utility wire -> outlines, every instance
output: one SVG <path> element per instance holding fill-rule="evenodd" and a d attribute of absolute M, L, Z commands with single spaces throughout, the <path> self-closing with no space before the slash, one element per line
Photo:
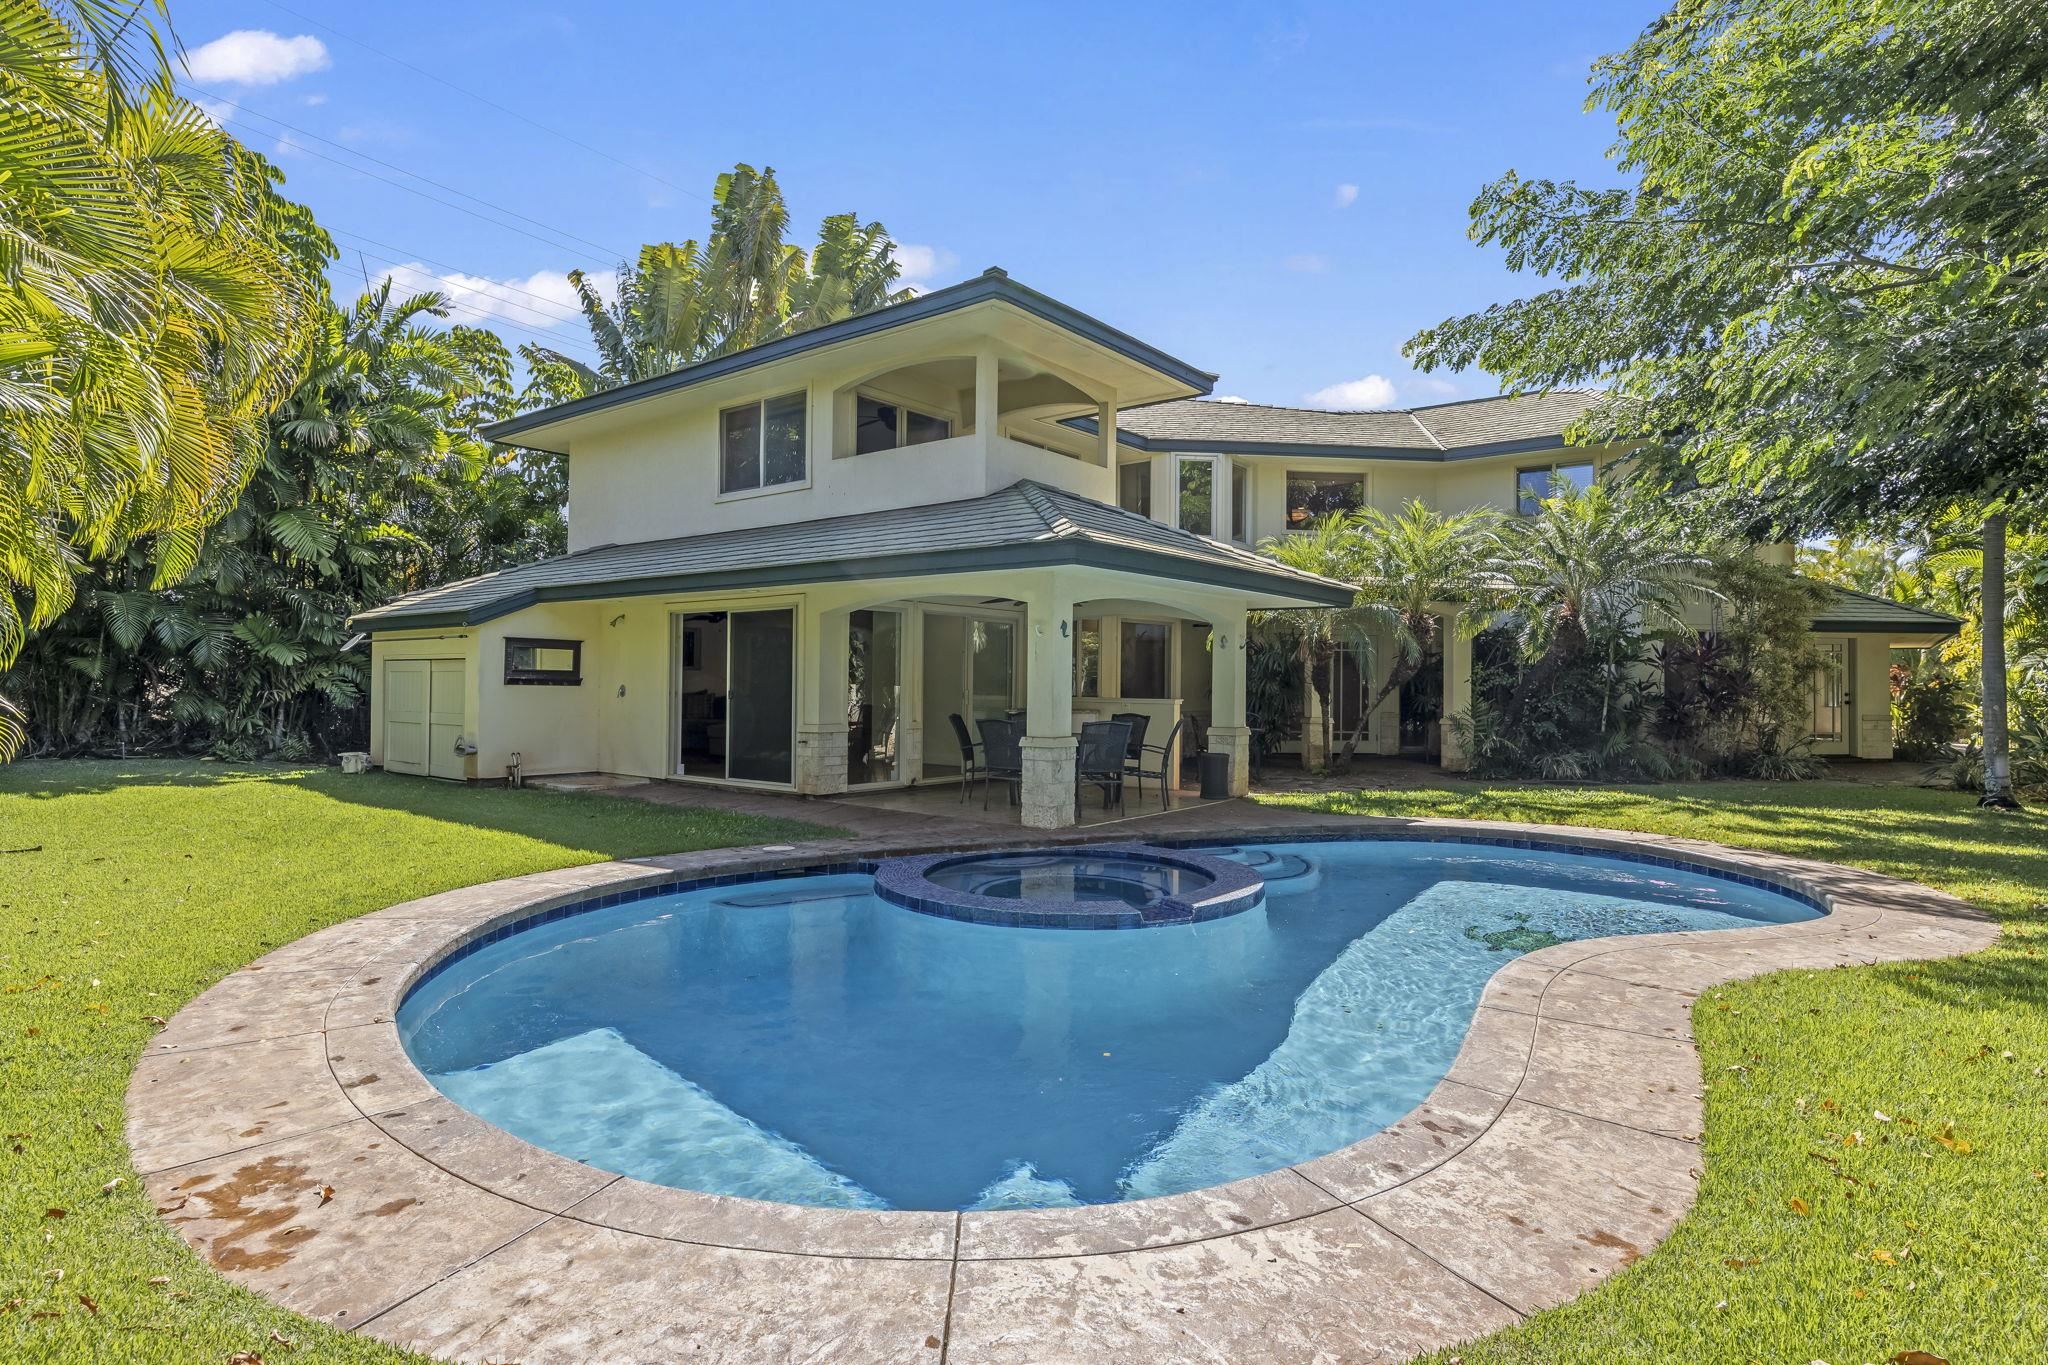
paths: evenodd
<path fill-rule="evenodd" d="M 553 323 L 537 324 L 487 308 L 470 298 L 455 298 L 442 289 L 437 289 L 449 311 L 459 313 L 466 319 L 492 328 L 522 333 L 554 350 L 582 352 L 594 359 L 601 359 L 593 343 L 587 339 L 573 335 L 564 336 L 552 331 Z M 378 260 L 382 266 L 402 268 L 407 262 L 394 261 L 373 252 L 357 250 L 359 257 Z M 385 269 L 384 275 L 395 275 L 395 269 Z"/>
<path fill-rule="evenodd" d="M 483 276 L 471 276 L 465 271 L 403 251 L 396 247 L 387 247 L 388 255 L 373 249 L 366 252 L 370 257 L 396 267 L 433 266 L 452 274 L 483 281 L 482 285 L 467 285 L 443 278 L 440 283 L 443 289 L 465 289 L 475 294 L 493 297 L 495 302 L 518 310 L 532 320 L 547 326 L 570 324 L 583 325 L 585 320 L 579 311 L 548 312 L 543 309 L 556 305 L 513 285 L 500 283 Z M 380 243 L 335 229 L 328 229 L 338 237 L 346 237 L 351 248 L 363 255 L 365 247 L 376 248 Z M 531 303 L 499 296 L 499 291 L 538 301 Z"/>
<path fill-rule="evenodd" d="M 361 233 L 329 224 L 326 229 L 332 234 L 366 246 L 397 254 L 378 257 L 398 264 L 416 263 L 434 267 L 454 274 L 469 275 L 464 269 Z M 534 301 L 531 305 L 522 305 L 537 316 L 548 317 L 547 309 L 556 310 L 552 317 L 556 321 L 582 323 L 585 319 L 579 307 L 553 300 L 506 282 L 490 280 L 488 276 L 477 275 L 473 278 L 487 279 L 494 289 L 516 294 Z"/>
<path fill-rule="evenodd" d="M 264 0 L 270 7 L 307 23 L 382 58 L 589 153 L 692 198 L 709 203 L 709 197 L 679 185 L 656 173 L 622 159 L 605 150 L 536 120 L 517 109 L 506 106 L 451 81 L 431 70 L 388 52 L 275 0 Z"/>
<path fill-rule="evenodd" d="M 409 184 L 382 175 L 307 147 L 297 146 L 293 151 L 330 163 L 490 224 L 542 243 L 579 259 L 604 264 L 603 260 L 564 243 L 514 225 L 462 205 L 445 200 Z M 220 123 L 264 137 L 275 136 L 270 131 L 223 117 Z"/>
<path fill-rule="evenodd" d="M 345 154 L 402 174 L 491 210 L 544 229 L 562 238 L 588 246 L 614 260 L 625 259 L 628 254 L 512 209 L 474 195 L 434 178 L 336 141 L 288 122 L 271 114 L 249 108 L 188 80 L 179 83 L 219 105 L 237 110 L 245 115 L 265 120 L 291 132 L 337 149 Z"/>

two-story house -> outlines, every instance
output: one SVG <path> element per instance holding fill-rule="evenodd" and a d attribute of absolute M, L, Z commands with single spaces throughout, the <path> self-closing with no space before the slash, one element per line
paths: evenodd
<path fill-rule="evenodd" d="M 1345 605 L 1349 587 L 1281 566 L 1253 547 L 1331 509 L 1361 505 L 1518 506 L 1558 471 L 1586 478 L 1599 458 L 1561 443 L 1583 395 L 1487 400 L 1400 412 L 1327 413 L 1202 400 L 1216 377 L 994 271 L 904 303 L 497 424 L 492 438 L 568 457 L 568 555 L 412 594 L 356 618 L 372 638 L 371 757 L 390 771 L 472 780 L 575 771 L 756 786 L 821 795 L 957 780 L 963 765 L 953 722 L 1024 712 L 1022 818 L 1041 828 L 1072 823 L 1075 732 L 1083 719 L 1145 714 L 1154 737 L 1195 716 L 1209 749 L 1231 753 L 1236 787 L 1247 784 L 1246 614 L 1263 609 Z M 1841 617 L 1815 623 L 1838 664 L 1816 687 L 1816 731 L 1840 752 L 1890 755 L 1885 651 L 1946 633 L 1947 620 L 1845 596 Z M 1450 648 L 1441 680 L 1446 711 L 1469 704 L 1470 647 Z M 1355 708 L 1370 669 L 1352 660 L 1340 691 Z M 1400 748 L 1398 716 L 1372 733 L 1375 752 Z"/>

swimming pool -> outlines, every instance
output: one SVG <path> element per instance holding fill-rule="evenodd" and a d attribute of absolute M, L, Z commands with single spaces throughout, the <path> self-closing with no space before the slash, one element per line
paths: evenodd
<path fill-rule="evenodd" d="M 1101 1203 L 1193 1190 L 1305 1160 L 1365 1138 L 1420 1103 L 1452 1063 L 1488 976 L 1535 947 L 1587 937 L 1794 922 L 1819 913 L 1804 901 L 1745 881 L 1601 855 L 1459 843 L 1364 840 L 1195 849 L 1251 867 L 1265 882 L 1263 901 L 1230 917 L 1123 932 L 1075 932 L 948 919 L 884 901 L 867 873 L 831 873 L 689 889 L 536 923 L 443 963 L 415 986 L 398 1010 L 399 1033 L 415 1063 L 449 1098 L 526 1140 L 603 1169 L 688 1189 L 816 1206 L 953 1210 Z"/>

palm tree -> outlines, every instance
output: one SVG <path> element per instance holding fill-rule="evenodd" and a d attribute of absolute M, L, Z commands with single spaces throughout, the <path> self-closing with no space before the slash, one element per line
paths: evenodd
<path fill-rule="evenodd" d="M 789 214 L 772 167 L 757 171 L 743 162 L 715 182 L 711 231 L 702 244 L 695 240 L 644 245 L 636 262 L 619 266 L 614 299 L 608 301 L 583 271 L 569 273 L 601 361 L 595 368 L 544 345 L 521 347 L 536 376 L 527 396 L 537 402 L 552 402 L 618 386 L 905 300 L 911 291 L 896 287 L 900 273 L 887 232 L 879 222 L 862 223 L 851 213 L 825 218 L 816 248 L 808 254 L 785 240 Z"/>
<path fill-rule="evenodd" d="M 264 415 L 295 384 L 325 291 L 318 274 L 332 247 L 304 210 L 277 197 L 270 168 L 174 92 L 160 39 L 139 2 L 17 0 L 0 7 L 0 667 L 18 655 L 28 629 L 52 622 L 70 601 L 83 560 L 146 544 L 154 583 L 171 584 L 192 567 L 205 527 L 227 511 L 263 457 Z M 0 701 L 0 757 L 21 742 L 20 714 Z"/>
<path fill-rule="evenodd" d="M 1688 603 L 1719 597 L 1709 581 L 1714 554 L 1696 547 L 1694 534 L 1656 505 L 1651 495 L 1623 482 L 1601 481 L 1581 491 L 1560 478 L 1533 515 L 1508 523 L 1481 568 L 1490 603 L 1514 634 L 1528 665 L 1509 702 L 1505 722 L 1511 732 L 1528 700 L 1595 644 L 1613 656 L 1627 637 L 1644 632 L 1690 633 L 1684 614 Z M 1606 661 L 1610 680 L 1624 661 L 1610 656 Z"/>
<path fill-rule="evenodd" d="M 1332 664 L 1340 650 L 1350 647 L 1369 659 L 1372 648 L 1370 631 L 1377 614 L 1371 607 L 1355 604 L 1346 608 L 1284 609 L 1257 613 L 1252 624 L 1261 644 L 1294 655 L 1303 677 L 1309 680 L 1325 717 L 1332 715 Z M 1260 542 L 1259 550 L 1284 565 L 1347 583 L 1359 583 L 1366 556 L 1350 515 L 1338 510 L 1315 520 L 1300 532 Z"/>
<path fill-rule="evenodd" d="M 1364 708 L 1345 745 L 1340 762 L 1349 766 L 1375 712 L 1417 674 L 1440 647 L 1441 614 L 1447 607 L 1453 614 L 1453 628 L 1474 634 L 1485 618 L 1475 608 L 1484 604 L 1486 581 L 1482 568 L 1496 544 L 1501 518 L 1492 508 L 1443 515 L 1414 498 L 1395 515 L 1371 506 L 1352 514 L 1347 530 L 1355 543 L 1346 558 L 1357 576 L 1348 579 L 1360 588 L 1356 605 L 1390 643 L 1394 659 L 1383 681 Z"/>

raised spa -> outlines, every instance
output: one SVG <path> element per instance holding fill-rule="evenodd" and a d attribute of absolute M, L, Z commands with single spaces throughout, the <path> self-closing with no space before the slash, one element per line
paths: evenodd
<path fill-rule="evenodd" d="M 707 885 L 544 918 L 442 961 L 403 1000 L 397 1023 L 412 1058 L 442 1092 L 503 1129 L 596 1167 L 691 1190 L 811 1205 L 946 1210 L 1109 1202 L 1191 1190 L 1300 1162 L 1367 1137 L 1420 1103 L 1452 1064 L 1488 976 L 1524 951 L 1586 937 L 1793 922 L 1819 913 L 1811 904 L 1745 879 L 1602 855 L 1466 843 L 1366 840 L 1185 849 L 915 860 L 918 887 L 1012 905 L 1061 904 L 1099 924 L 1178 900 L 1199 905 L 1225 881 L 1258 888 L 1237 912 L 1097 934 L 916 911 L 894 902 L 868 870 Z"/>
<path fill-rule="evenodd" d="M 1241 912 L 1258 903 L 1263 891 L 1263 880 L 1245 863 L 1198 852 L 1139 845 L 1103 845 L 1083 849 L 931 855 L 887 860 L 875 871 L 875 891 L 896 905 L 926 913 L 989 924 L 1053 928 L 1132 928 L 1210 920 Z"/>

